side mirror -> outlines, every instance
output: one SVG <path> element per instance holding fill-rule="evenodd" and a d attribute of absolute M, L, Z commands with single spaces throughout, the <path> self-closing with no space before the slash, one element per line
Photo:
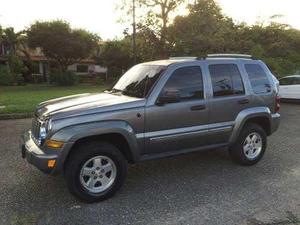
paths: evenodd
<path fill-rule="evenodd" d="M 156 104 L 161 106 L 162 105 L 169 103 L 173 103 L 180 102 L 180 96 L 178 91 L 168 91 L 161 93 L 161 94 L 158 98 Z"/>

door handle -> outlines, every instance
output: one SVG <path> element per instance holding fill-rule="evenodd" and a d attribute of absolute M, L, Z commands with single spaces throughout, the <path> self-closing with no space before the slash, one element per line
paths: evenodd
<path fill-rule="evenodd" d="M 203 110 L 207 107 L 204 105 L 195 105 L 197 106 L 193 106 L 189 109 L 191 109 L 191 111 L 198 111 Z"/>
<path fill-rule="evenodd" d="M 250 102 L 249 99 L 241 99 L 243 100 L 239 100 L 238 103 L 238 104 L 242 105 L 247 104 Z"/>

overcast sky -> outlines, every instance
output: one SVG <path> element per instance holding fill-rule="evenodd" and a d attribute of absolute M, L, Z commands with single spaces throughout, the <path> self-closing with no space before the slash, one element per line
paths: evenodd
<path fill-rule="evenodd" d="M 37 20 L 43 20 L 62 19 L 71 23 L 72 27 L 77 28 L 84 28 L 92 32 L 98 33 L 104 39 L 112 39 L 116 37 L 121 37 L 125 26 L 117 22 L 119 18 L 120 14 L 115 11 L 115 3 L 119 0 L 30 0 L 1 0 L 0 7 L 0 25 L 5 27 L 12 26 L 19 30 L 23 29 L 32 23 Z M 259 20 L 266 20 L 271 16 L 275 14 L 285 15 L 282 21 L 291 25 L 296 28 L 300 29 L 300 0 L 217 0 L 222 8 L 225 14 L 232 17 L 235 21 L 239 22 L 243 21 L 252 24 Z M 129 4 L 132 1 L 128 0 Z"/>

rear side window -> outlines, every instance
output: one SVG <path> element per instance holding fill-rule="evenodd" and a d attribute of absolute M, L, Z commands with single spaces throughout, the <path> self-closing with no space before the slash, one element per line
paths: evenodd
<path fill-rule="evenodd" d="M 212 81 L 214 97 L 240 95 L 245 93 L 244 86 L 242 80 L 241 75 L 237 66 L 238 65 L 232 64 L 217 64 L 213 65 L 209 65 L 209 69 Z"/>
<path fill-rule="evenodd" d="M 269 79 L 268 79 L 267 75 L 261 66 L 257 64 L 245 64 L 245 68 L 247 73 L 250 80 L 251 85 L 254 92 L 254 93 L 259 94 L 271 92 L 271 87 Z"/>
<path fill-rule="evenodd" d="M 292 85 L 294 81 L 294 78 L 290 77 L 288 78 L 286 78 L 280 79 L 279 83 L 280 81 L 280 85 Z"/>
<path fill-rule="evenodd" d="M 163 89 L 163 93 L 169 92 L 178 91 L 180 96 L 181 101 L 185 101 L 197 99 L 203 99 L 204 96 L 203 91 L 203 85 L 202 72 L 200 67 L 198 66 L 192 66 L 190 67 L 186 67 L 180 68 L 174 71 L 170 78 Z"/>
<path fill-rule="evenodd" d="M 300 85 L 300 77 L 295 77 L 294 81 L 293 82 L 294 85 Z"/>

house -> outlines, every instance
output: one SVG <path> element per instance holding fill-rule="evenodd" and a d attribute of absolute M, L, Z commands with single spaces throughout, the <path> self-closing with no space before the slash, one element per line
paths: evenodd
<path fill-rule="evenodd" d="M 17 54 L 23 62 L 30 61 L 33 65 L 33 70 L 32 77 L 38 77 L 38 76 L 46 78 L 49 72 L 49 62 L 51 62 L 43 53 L 41 48 L 30 49 L 26 46 L 18 46 Z M 95 61 L 92 59 L 84 59 L 79 62 L 72 65 L 68 66 L 68 71 L 72 71 L 78 75 L 82 76 L 86 76 L 88 75 L 92 76 L 98 74 L 107 74 L 107 68 L 100 65 L 96 65 Z M 0 45 L 0 65 L 7 65 L 7 56 L 9 53 L 9 47 L 3 41 Z"/>

